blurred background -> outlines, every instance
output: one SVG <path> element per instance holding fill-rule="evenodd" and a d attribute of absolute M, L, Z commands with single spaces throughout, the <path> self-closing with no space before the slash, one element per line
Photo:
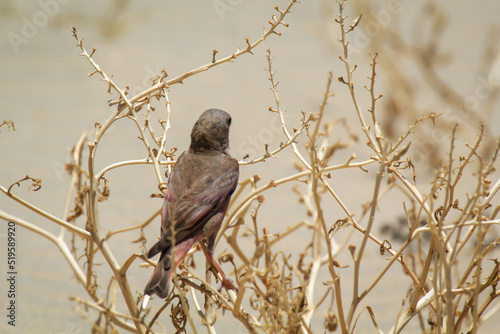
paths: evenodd
<path fill-rule="evenodd" d="M 71 149 L 84 132 L 93 139 L 95 122 L 102 123 L 112 111 L 106 102 L 117 97 L 97 75 L 87 77 L 94 70 L 82 56 L 70 31 L 74 25 L 88 52 L 96 48 L 94 59 L 119 87 L 128 86 L 132 96 L 149 87 L 153 78 L 164 68 L 171 78 L 210 62 L 213 48 L 218 50 L 217 60 L 246 46 L 245 37 L 253 41 L 261 36 L 277 6 L 284 9 L 288 1 L 240 0 L 187 1 L 145 1 L 111 0 L 90 2 L 63 0 L 17 1 L 1 0 L 0 5 L 0 121 L 13 120 L 16 131 L 0 126 L 0 184 L 6 187 L 27 175 L 42 179 L 42 188 L 36 192 L 29 191 L 26 183 L 13 192 L 58 217 L 63 214 L 70 178 L 64 170 L 64 164 L 70 162 Z M 465 142 L 476 141 L 480 122 L 486 126 L 486 137 L 482 153 L 489 154 L 500 133 L 500 115 L 497 104 L 500 81 L 500 2 L 440 1 L 359 1 L 347 2 L 348 23 L 363 13 L 360 25 L 350 36 L 352 63 L 358 65 L 355 75 L 357 95 L 364 111 L 369 107 L 369 95 L 363 87 L 371 74 L 369 54 L 379 53 L 376 91 L 384 95 L 377 107 L 377 115 L 385 134 L 396 140 L 421 114 L 444 114 L 433 124 L 429 121 L 417 128 L 409 154 L 417 169 L 417 181 L 425 190 L 437 163 L 448 151 L 452 126 L 459 124 L 457 149 L 462 151 Z M 339 26 L 334 22 L 339 8 L 335 1 L 304 1 L 296 5 L 285 20 L 289 27 L 278 27 L 281 36 L 272 35 L 250 54 L 187 79 L 169 90 L 172 112 L 167 148 L 178 147 L 178 154 L 188 148 L 191 127 L 202 112 L 209 108 L 219 108 L 232 114 L 231 153 L 239 160 L 249 153 L 251 160 L 265 153 L 264 144 L 276 149 L 285 139 L 274 114 L 267 109 L 275 104 L 268 80 L 266 49 L 271 48 L 282 108 L 286 109 L 289 128 L 300 126 L 301 111 L 317 111 L 330 70 L 335 78 L 346 75 L 340 59 Z M 3 313 L 0 331 L 12 333 L 88 333 L 91 325 L 71 308 L 79 305 L 69 300 L 70 296 L 87 298 L 57 248 L 39 235 L 19 228 L 17 232 L 18 308 L 16 329 L 6 325 Z M 161 200 L 149 198 L 150 194 L 159 192 L 152 166 L 132 166 L 112 171 L 106 175 L 111 192 L 111 199 L 100 204 L 101 224 L 110 230 L 140 224 L 161 206 Z M 146 158 L 146 152 L 132 121 L 121 121 L 107 132 L 97 153 L 97 170 L 117 161 Z M 259 223 L 272 231 L 281 231 L 308 216 L 289 185 L 268 194 L 259 215 Z M 351 130 L 360 137 L 360 143 L 337 153 L 331 163 L 342 164 L 355 152 L 360 161 L 370 157 L 347 88 L 335 79 L 332 87 L 336 95 L 329 102 L 325 118 L 329 120 L 345 119 Z M 332 184 L 346 203 L 359 213 L 362 204 L 371 199 L 372 175 L 357 171 L 350 175 L 345 172 L 333 174 Z M 285 150 L 274 159 L 241 168 L 241 181 L 257 173 L 266 183 L 294 173 L 292 150 Z M 401 300 L 395 299 L 395 308 L 385 310 L 387 295 L 403 296 L 408 286 L 395 284 L 402 271 L 395 270 L 386 289 L 379 290 L 370 302 L 380 305 L 378 316 L 387 331 L 394 322 Z M 0 208 L 57 234 L 60 228 L 1 195 Z M 133 252 L 141 252 L 140 245 L 130 243 L 138 234 L 121 234 L 109 243 L 121 263 Z M 141 292 L 152 271 L 135 267 L 128 274 L 133 291 Z M 397 229 L 397 219 L 405 212 L 399 207 L 391 209 L 389 200 L 382 221 Z M 6 273 L 5 240 L 6 227 L 0 229 L 0 272 Z M 345 216 L 331 200 L 331 210 L 325 211 L 325 218 L 333 222 Z M 158 232 L 159 219 L 146 229 L 150 247 Z M 163 102 L 156 104 L 155 118 L 166 119 L 166 109 Z M 371 328 L 368 317 L 356 327 L 362 332 Z M 5 280 L 2 275 L 0 290 L 4 310 Z M 331 142 L 344 137 L 345 130 L 333 134 Z M 352 175 L 356 175 L 356 187 L 352 185 Z M 318 329 L 323 325 L 322 318 L 318 318 Z M 216 252 L 225 249 L 222 242 Z M 370 260 L 365 273 L 370 274 Z"/>

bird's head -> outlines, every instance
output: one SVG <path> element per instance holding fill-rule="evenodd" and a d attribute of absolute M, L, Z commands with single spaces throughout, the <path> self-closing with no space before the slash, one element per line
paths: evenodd
<path fill-rule="evenodd" d="M 226 154 L 229 154 L 229 129 L 231 122 L 231 116 L 227 113 L 218 109 L 209 109 L 202 113 L 192 129 L 190 149 L 196 152 L 205 151 L 220 151 Z"/>

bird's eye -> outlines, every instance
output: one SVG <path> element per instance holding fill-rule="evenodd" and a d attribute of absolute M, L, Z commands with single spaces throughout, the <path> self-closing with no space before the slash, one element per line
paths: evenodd
<path fill-rule="evenodd" d="M 227 121 L 228 126 L 231 125 L 231 121 L 232 121 L 230 117 Z"/>

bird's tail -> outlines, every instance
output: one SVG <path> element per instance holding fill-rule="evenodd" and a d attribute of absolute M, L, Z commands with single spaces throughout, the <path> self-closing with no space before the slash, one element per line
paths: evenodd
<path fill-rule="evenodd" d="M 166 253 L 161 256 L 156 268 L 150 280 L 146 286 L 144 290 L 144 294 L 151 295 L 155 294 L 164 300 L 168 295 L 169 289 L 168 285 L 170 278 L 171 265 L 170 264 L 170 254 Z"/>

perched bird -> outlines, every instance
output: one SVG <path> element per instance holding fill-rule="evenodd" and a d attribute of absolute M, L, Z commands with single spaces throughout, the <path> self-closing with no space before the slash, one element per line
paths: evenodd
<path fill-rule="evenodd" d="M 231 122 L 231 116 L 222 110 L 214 109 L 208 109 L 199 117 L 192 130 L 190 148 L 181 154 L 176 163 L 169 174 L 161 218 L 161 238 L 147 253 L 148 259 L 160 253 L 160 257 L 156 268 L 149 282 L 144 289 L 145 296 L 141 309 L 145 307 L 150 295 L 155 294 L 162 298 L 166 298 L 169 292 L 168 285 L 173 275 L 172 252 L 175 256 L 175 267 L 179 264 L 194 244 L 200 242 L 208 259 L 213 266 L 221 275 L 223 280 L 221 288 L 237 290 L 230 279 L 225 275 L 213 256 L 214 242 L 223 220 L 232 194 L 237 185 L 239 174 L 239 166 L 237 160 L 231 157 L 229 151 L 229 129 Z M 172 244 L 172 229 L 176 243 Z"/>

